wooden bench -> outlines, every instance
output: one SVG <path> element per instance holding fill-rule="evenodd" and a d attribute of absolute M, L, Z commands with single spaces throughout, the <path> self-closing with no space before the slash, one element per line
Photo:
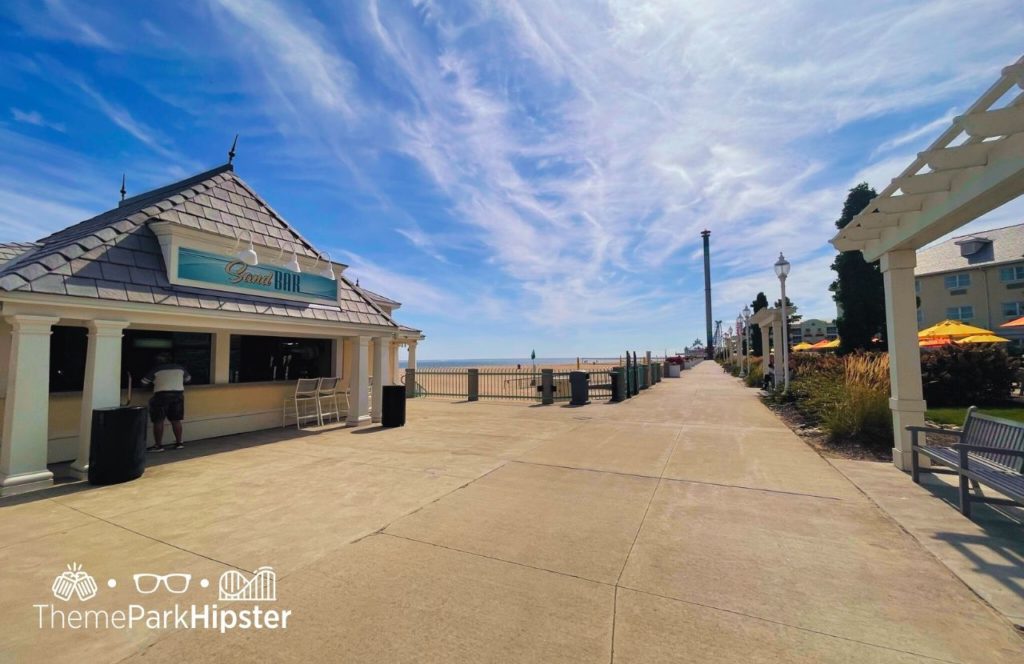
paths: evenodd
<path fill-rule="evenodd" d="M 962 430 L 958 432 L 930 427 L 907 426 L 912 435 L 912 475 L 914 483 L 919 483 L 920 472 L 955 474 L 959 475 L 959 499 L 961 511 L 965 516 L 970 516 L 972 502 L 1024 506 L 1024 476 L 1021 469 L 1024 464 L 1024 423 L 983 415 L 972 406 L 967 413 Z M 959 441 L 950 447 L 918 445 L 919 433 L 933 433 L 958 437 Z M 986 497 L 981 492 L 981 483 L 1008 497 L 1006 498 Z M 934 465 L 928 468 L 920 468 L 919 454 L 926 456 Z M 974 494 L 968 489 L 973 484 Z"/>

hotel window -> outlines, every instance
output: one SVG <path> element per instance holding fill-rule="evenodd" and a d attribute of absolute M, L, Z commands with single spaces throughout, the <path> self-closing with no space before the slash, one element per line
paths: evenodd
<path fill-rule="evenodd" d="M 948 319 L 964 321 L 968 321 L 974 318 L 973 306 L 950 307 L 946 311 Z"/>
<path fill-rule="evenodd" d="M 951 290 L 969 287 L 970 285 L 970 274 L 966 273 L 958 273 L 960 274 L 947 275 L 944 279 L 945 288 Z"/>
<path fill-rule="evenodd" d="M 207 333 L 194 333 L 140 330 L 130 329 L 125 331 L 122 341 L 122 387 L 127 387 L 127 374 L 131 375 L 133 386 L 138 386 L 141 378 L 160 362 L 160 355 L 167 354 L 172 361 L 185 367 L 191 376 L 190 385 L 202 385 L 211 383 L 212 335 Z"/>
<path fill-rule="evenodd" d="M 88 333 L 85 327 L 53 326 L 50 342 L 49 392 L 69 392 L 82 391 L 83 387 L 88 343 Z"/>
<path fill-rule="evenodd" d="M 916 294 L 920 294 L 921 288 L 921 282 L 919 279 L 915 279 L 915 292 Z"/>
<path fill-rule="evenodd" d="M 924 319 L 923 315 L 923 311 L 919 308 L 918 308 L 916 314 L 917 312 L 917 321 L 918 325 L 924 324 L 923 323 Z"/>
<path fill-rule="evenodd" d="M 1013 266 L 1002 268 L 1000 270 L 1000 280 L 1003 282 L 1015 282 L 1024 281 L 1024 265 L 1019 265 L 1017 266 Z"/>
<path fill-rule="evenodd" d="M 277 380 L 291 380 L 332 376 L 332 344 L 330 339 L 278 337 L 249 335 L 232 335 L 229 367 L 230 383 L 259 382 Z"/>
<path fill-rule="evenodd" d="M 1005 318 L 1015 318 L 1024 316 L 1024 302 L 1004 302 L 1002 305 L 1002 313 Z"/>

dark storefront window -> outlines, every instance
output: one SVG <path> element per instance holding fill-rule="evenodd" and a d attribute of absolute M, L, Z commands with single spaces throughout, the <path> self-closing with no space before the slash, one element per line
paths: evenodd
<path fill-rule="evenodd" d="M 331 376 L 331 354 L 332 345 L 330 339 L 321 339 L 231 335 L 230 382 L 237 383 L 324 377 Z"/>
<path fill-rule="evenodd" d="M 50 347 L 50 363 L 49 386 L 50 392 L 67 392 L 82 391 L 83 387 L 88 343 L 88 330 L 83 327 L 53 326 Z"/>
<path fill-rule="evenodd" d="M 122 386 L 127 385 L 127 373 L 131 374 L 133 385 L 137 387 L 141 378 L 158 363 L 157 358 L 162 353 L 168 353 L 173 361 L 184 366 L 192 376 L 190 385 L 210 384 L 211 380 L 212 344 L 212 335 L 205 333 L 193 333 L 135 330 L 126 330 L 122 342 Z"/>

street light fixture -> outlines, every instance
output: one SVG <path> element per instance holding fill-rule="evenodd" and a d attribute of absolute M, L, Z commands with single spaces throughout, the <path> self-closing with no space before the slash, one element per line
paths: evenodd
<path fill-rule="evenodd" d="M 744 323 L 744 331 L 746 343 L 746 352 L 745 356 L 746 362 L 746 369 L 744 375 L 749 375 L 750 367 L 751 342 L 749 324 L 751 313 L 749 306 L 745 306 L 742 312 Z"/>
<path fill-rule="evenodd" d="M 774 265 L 775 272 L 780 281 L 781 291 L 782 340 L 781 341 L 783 358 L 782 356 L 784 371 L 784 392 L 788 394 L 790 379 L 789 361 L 788 326 L 787 301 L 785 288 L 786 280 L 790 271 L 790 264 L 785 258 L 782 252 L 780 252 L 779 258 Z"/>

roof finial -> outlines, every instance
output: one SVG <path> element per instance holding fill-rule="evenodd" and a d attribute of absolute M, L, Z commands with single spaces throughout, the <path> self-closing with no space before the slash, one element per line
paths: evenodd
<path fill-rule="evenodd" d="M 236 154 L 236 150 L 238 138 L 238 134 L 236 133 L 231 147 L 228 153 L 228 164 L 232 164 L 234 158 Z"/>
<path fill-rule="evenodd" d="M 360 283 L 359 285 L 359 279 L 357 278 L 356 282 L 356 286 L 359 287 Z"/>
<path fill-rule="evenodd" d="M 120 191 L 120 200 L 123 202 L 125 199 L 127 191 L 126 188 L 126 175 L 124 172 L 122 175 L 122 181 Z"/>

